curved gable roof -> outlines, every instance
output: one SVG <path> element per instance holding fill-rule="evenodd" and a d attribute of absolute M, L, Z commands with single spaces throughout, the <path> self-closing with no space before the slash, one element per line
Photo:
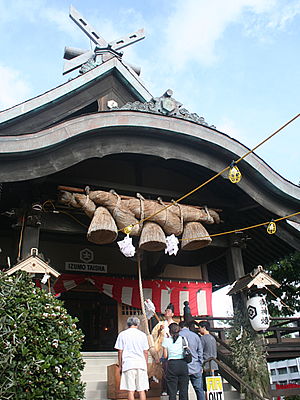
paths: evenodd
<path fill-rule="evenodd" d="M 70 116 L 74 113 L 97 100 L 107 92 L 111 88 L 120 97 L 124 104 L 128 101 L 148 101 L 152 97 L 136 74 L 116 58 L 113 58 L 108 61 L 103 63 L 97 67 L 37 97 L 15 106 L 7 110 L 0 112 L 0 136 L 29 134 L 37 132 Z M 115 83 L 107 78 L 114 76 L 116 80 L 120 81 L 122 85 L 114 88 Z"/>
<path fill-rule="evenodd" d="M 32 179 L 58 172 L 89 158 L 102 157 L 113 154 L 126 153 L 152 155 L 167 159 L 172 159 L 184 161 L 202 166 L 213 172 L 218 173 L 229 165 L 232 159 L 238 159 L 250 150 L 237 141 L 222 133 L 208 127 L 177 118 L 133 111 L 124 111 L 120 110 L 92 114 L 78 117 L 61 123 L 33 134 L 0 137 L 0 154 L 1 178 L 2 182 L 17 181 Z M 257 202 L 277 215 L 284 216 L 297 212 L 300 208 L 300 188 L 284 179 L 274 171 L 260 158 L 256 154 L 251 154 L 239 164 L 243 174 L 243 178 L 239 185 L 241 189 Z M 295 217 L 295 221 L 300 221 L 300 217 Z"/>

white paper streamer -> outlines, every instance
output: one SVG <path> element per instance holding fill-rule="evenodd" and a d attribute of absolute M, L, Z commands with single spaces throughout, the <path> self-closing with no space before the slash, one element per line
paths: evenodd
<path fill-rule="evenodd" d="M 174 234 L 171 235 L 166 237 L 166 242 L 167 246 L 165 250 L 165 254 L 174 255 L 176 256 L 179 248 L 178 247 L 179 242 L 177 238 L 176 238 Z"/>
<path fill-rule="evenodd" d="M 243 328 L 241 325 L 241 329 L 240 333 L 236 338 L 237 342 L 238 341 L 242 338 L 243 334 Z"/>
<path fill-rule="evenodd" d="M 120 250 L 124 256 L 129 257 L 133 257 L 135 254 L 136 249 L 135 248 L 132 244 L 132 238 L 131 238 L 128 233 L 127 235 L 124 239 L 124 240 L 117 242 L 120 249 Z"/>
<path fill-rule="evenodd" d="M 154 314 L 155 312 L 155 307 L 153 303 L 150 299 L 146 299 L 144 302 L 145 306 L 146 317 L 148 321 Z"/>
<path fill-rule="evenodd" d="M 50 275 L 48 275 L 45 271 L 45 273 L 41 281 L 42 284 L 46 284 L 47 282 L 50 277 Z"/>

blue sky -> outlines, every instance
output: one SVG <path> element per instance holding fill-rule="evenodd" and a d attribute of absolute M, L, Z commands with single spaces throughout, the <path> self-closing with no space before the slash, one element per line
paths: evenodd
<path fill-rule="evenodd" d="M 104 1 L 84 0 L 0 0 L 0 110 L 5 109 L 43 93 L 66 81 L 69 76 L 62 77 L 64 45 L 86 49 L 94 48 L 85 35 L 68 16 L 71 3 L 108 42 L 143 27 L 146 27 L 146 39 L 125 49 L 124 60 L 142 67 L 142 78 L 151 94 L 157 98 L 169 88 L 173 90 L 175 99 L 191 112 L 195 112 L 218 129 L 252 148 L 300 112 L 300 76 L 299 72 L 300 58 L 300 1 L 286 0 L 188 0 L 184 1 L 150 0 Z M 300 182 L 300 118 L 258 149 L 257 153 L 278 173 L 295 184 Z"/>

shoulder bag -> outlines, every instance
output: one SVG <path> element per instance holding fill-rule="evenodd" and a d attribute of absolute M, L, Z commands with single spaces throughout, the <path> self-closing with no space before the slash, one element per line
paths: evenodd
<path fill-rule="evenodd" d="M 192 355 L 189 348 L 188 349 L 188 344 L 186 338 L 182 336 L 183 346 L 183 357 L 184 361 L 187 361 L 185 362 L 190 363 L 192 360 Z"/>

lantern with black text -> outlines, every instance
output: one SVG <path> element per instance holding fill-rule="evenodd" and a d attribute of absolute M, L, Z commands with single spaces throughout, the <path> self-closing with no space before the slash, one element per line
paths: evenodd
<path fill-rule="evenodd" d="M 270 324 L 269 314 L 266 299 L 265 301 L 265 296 L 259 295 L 256 296 L 251 298 L 247 301 L 247 309 L 248 315 L 252 328 L 256 331 L 263 331 L 268 329 Z"/>

